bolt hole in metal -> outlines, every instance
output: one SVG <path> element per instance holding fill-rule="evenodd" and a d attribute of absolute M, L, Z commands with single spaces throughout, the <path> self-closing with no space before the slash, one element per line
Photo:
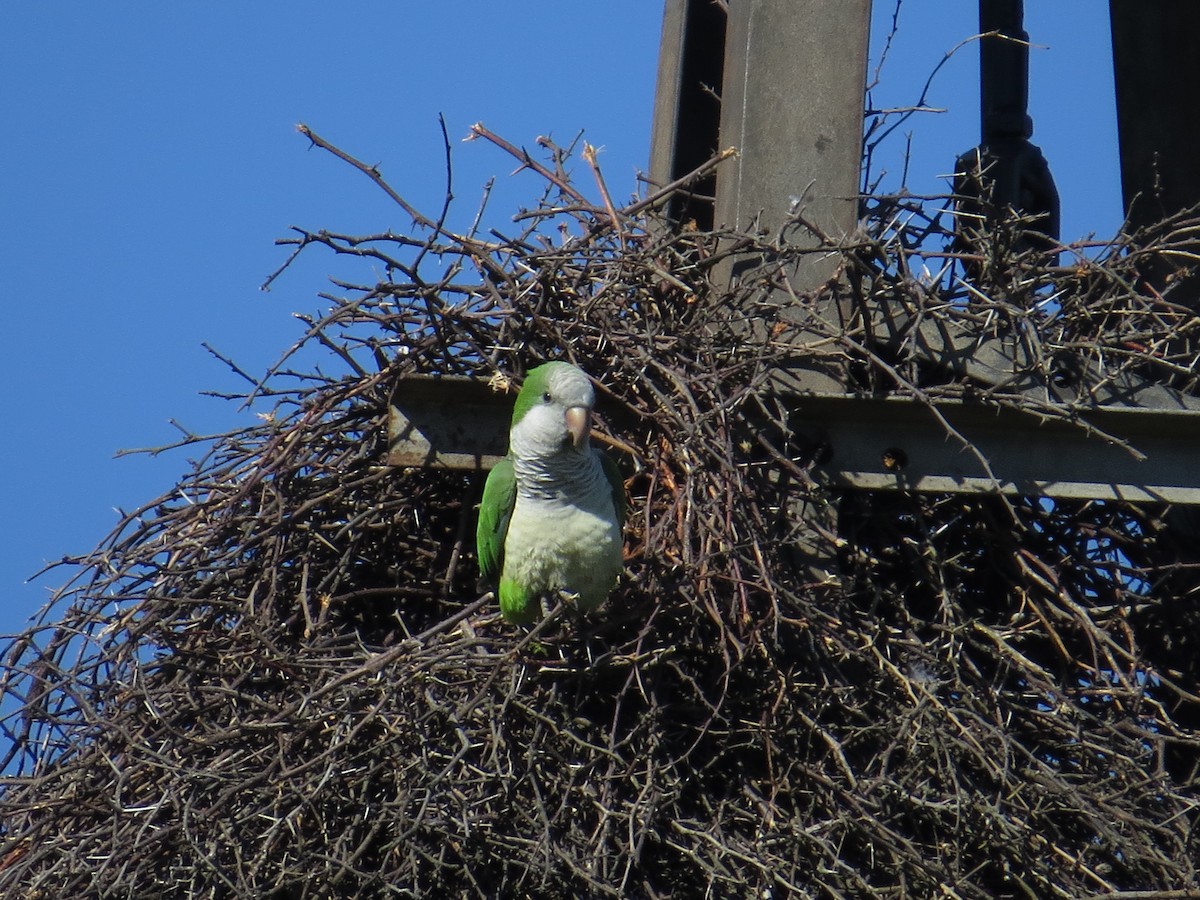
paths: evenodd
<path fill-rule="evenodd" d="M 884 450 L 882 454 L 882 463 L 884 467 L 888 472 L 897 473 L 903 470 L 908 464 L 908 457 L 903 449 L 896 447 L 892 447 Z"/>
<path fill-rule="evenodd" d="M 1072 388 L 1081 381 L 1081 367 L 1079 361 L 1075 356 L 1064 354 L 1057 354 L 1051 359 L 1050 374 L 1051 383 L 1057 388 Z"/>

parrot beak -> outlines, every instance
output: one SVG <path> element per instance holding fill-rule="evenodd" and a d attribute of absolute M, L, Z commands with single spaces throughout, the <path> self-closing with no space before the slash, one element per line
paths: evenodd
<path fill-rule="evenodd" d="M 581 449 L 587 445 L 590 429 L 590 411 L 585 407 L 578 406 L 568 408 L 565 413 L 565 422 L 573 443 L 576 449 Z"/>

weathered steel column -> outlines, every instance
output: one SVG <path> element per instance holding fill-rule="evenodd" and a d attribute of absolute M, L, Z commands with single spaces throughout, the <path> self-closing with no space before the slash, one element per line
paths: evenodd
<path fill-rule="evenodd" d="M 707 0 L 666 0 L 651 151 L 651 178 L 660 185 L 675 180 L 721 149 L 735 147 L 739 154 L 716 171 L 715 196 L 710 201 L 711 182 L 701 185 L 668 212 L 677 222 L 693 221 L 700 228 L 762 229 L 800 246 L 818 247 L 818 239 L 795 221 L 797 213 L 835 240 L 853 231 L 858 218 L 864 96 L 871 0 L 730 0 L 726 5 Z M 829 532 L 837 527 L 833 508 L 808 509 L 799 504 L 792 517 L 797 526 L 791 542 L 818 581 L 829 577 L 833 567 L 828 545 L 805 523 L 821 519 Z M 777 387 L 785 392 L 844 392 L 844 386 L 805 365 L 799 346 L 796 363 L 773 373 Z M 805 254 L 787 274 L 794 290 L 801 293 L 816 289 L 833 274 L 836 259 Z M 752 277 L 773 261 L 748 253 L 726 265 L 717 275 L 731 280 Z M 746 317 L 746 329 L 763 327 L 757 318 Z"/>
<path fill-rule="evenodd" d="M 820 240 L 797 220 L 801 217 L 834 241 L 855 230 L 858 218 L 864 101 L 871 0 L 728 0 L 727 9 L 712 0 L 666 0 L 651 156 L 651 177 L 664 184 L 693 169 L 719 149 L 736 148 L 739 154 L 716 170 L 715 185 L 702 184 L 670 211 L 678 222 L 693 220 L 698 227 L 758 228 L 773 236 L 781 234 L 794 247 L 820 247 Z M 843 393 L 844 386 L 805 364 L 802 347 L 793 362 L 774 373 L 781 390 Z M 798 294 L 815 290 L 833 274 L 838 258 L 816 252 L 798 257 L 786 275 Z M 751 279 L 774 261 L 749 253 L 727 262 L 717 274 L 732 281 Z M 780 314 L 791 319 L 797 312 L 780 291 Z M 746 319 L 746 328 L 758 328 L 758 320 Z"/>
<path fill-rule="evenodd" d="M 730 4 L 721 115 L 720 146 L 737 146 L 740 155 L 718 170 L 716 224 L 744 228 L 754 223 L 772 233 L 783 228 L 786 239 L 795 244 L 816 246 L 816 239 L 791 221 L 797 212 L 835 240 L 853 231 L 858 219 L 864 99 L 871 5 L 870 0 L 734 0 Z M 815 255 L 805 257 L 792 276 L 797 290 L 813 290 L 831 275 L 835 262 Z"/>
<path fill-rule="evenodd" d="M 727 16 L 713 0 L 667 0 L 651 153 L 651 177 L 664 184 L 692 169 L 720 148 L 736 147 L 740 154 L 718 170 L 713 225 L 747 228 L 755 224 L 773 233 L 784 227 L 798 211 L 833 238 L 853 231 L 857 220 L 865 85 L 871 0 L 729 0 Z M 796 273 L 796 287 L 804 291 L 820 285 L 832 272 L 832 263 L 811 256 Z M 800 226 L 788 225 L 786 236 L 796 244 L 815 243 Z M 694 215 L 700 227 L 708 223 Z"/>
<path fill-rule="evenodd" d="M 1133 227 L 1146 225 L 1200 203 L 1200 167 L 1197 163 L 1200 142 L 1200 4 L 1196 0 L 1109 0 L 1123 194 Z"/>

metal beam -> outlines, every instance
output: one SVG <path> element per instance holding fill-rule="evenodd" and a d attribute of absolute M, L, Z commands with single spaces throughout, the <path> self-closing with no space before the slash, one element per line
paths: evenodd
<path fill-rule="evenodd" d="M 816 246 L 817 240 L 795 221 L 796 211 L 834 239 L 854 231 L 858 218 L 863 114 L 871 0 L 737 0 L 730 4 L 720 127 L 720 146 L 737 146 L 740 155 L 718 171 L 716 224 L 744 228 L 755 223 L 773 234 L 781 231 L 794 246 Z M 837 260 L 806 256 L 792 275 L 792 284 L 803 292 L 817 287 L 833 273 Z M 735 265 L 732 275 L 753 270 L 759 262 L 751 257 Z"/>
<path fill-rule="evenodd" d="M 1200 466 L 1196 465 L 1195 447 L 1200 445 L 1200 417 L 1190 412 L 1119 408 L 1097 409 L 1071 420 L 1041 418 L 1029 411 L 952 401 L 923 404 L 908 400 L 831 395 L 794 398 L 797 417 L 830 450 L 823 464 L 814 469 L 814 476 L 826 483 L 861 489 L 895 489 L 940 493 L 1002 493 L 1028 496 L 1200 504 Z"/>
<path fill-rule="evenodd" d="M 840 395 L 793 395 L 784 401 L 803 425 L 806 440 L 827 449 L 813 476 L 826 484 L 863 489 L 892 489 L 944 493 L 987 493 L 1200 504 L 1200 466 L 1196 465 L 1195 447 L 1200 446 L 1200 415 L 1186 410 L 1154 410 L 1115 407 L 1090 410 L 1071 419 L 1043 417 L 1028 411 L 960 401 L 939 401 L 930 405 L 911 400 Z M 426 466 L 479 471 L 490 469 L 505 453 L 513 395 L 496 392 L 485 381 L 460 377 L 409 376 L 397 384 L 391 405 L 389 464 L 400 466 Z"/>
<path fill-rule="evenodd" d="M 1148 225 L 1200 202 L 1200 167 L 1196 163 L 1200 137 L 1200 53 L 1196 52 L 1200 35 L 1200 4 L 1193 0 L 1110 0 L 1110 11 L 1123 195 L 1134 226 Z"/>
<path fill-rule="evenodd" d="M 410 375 L 397 381 L 392 392 L 389 411 L 389 445 L 388 464 L 396 466 L 483 470 L 492 468 L 507 452 L 507 439 L 514 398 L 492 388 L 485 380 L 459 376 Z"/>

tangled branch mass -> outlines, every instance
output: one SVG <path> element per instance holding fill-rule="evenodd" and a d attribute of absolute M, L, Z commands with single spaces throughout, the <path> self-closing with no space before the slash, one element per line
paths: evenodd
<path fill-rule="evenodd" d="M 968 250 L 943 231 L 945 207 L 893 197 L 869 197 L 861 231 L 846 241 L 792 245 L 774 235 L 673 229 L 659 211 L 666 191 L 624 205 L 589 197 L 570 180 L 571 155 L 546 141 L 534 157 L 478 129 L 537 175 L 546 190 L 510 234 L 459 232 L 408 207 L 377 171 L 359 166 L 413 215 L 411 232 L 356 236 L 304 231 L 291 240 L 297 253 L 328 251 L 362 260 L 363 283 L 340 283 L 291 355 L 251 390 L 261 416 L 252 427 L 186 443 L 199 457 L 175 487 L 126 517 L 94 552 L 70 563 L 71 580 L 35 625 L 3 646 L 5 773 L 0 798 L 0 894 L 15 898 L 507 896 L 1082 897 L 1197 884 L 1198 610 L 1196 539 L 1178 510 L 1113 502 L 838 491 L 809 477 L 816 450 L 777 389 L 774 374 L 799 361 L 856 392 L 1029 408 L 1028 392 L 974 388 L 968 375 L 933 367 L 910 340 L 878 345 L 865 325 L 881 308 L 958 333 L 1007 335 L 1033 348 L 1014 377 L 1048 381 L 1072 372 L 1148 373 L 1193 392 L 1197 315 L 1144 282 L 1145 265 L 1190 266 L 1187 216 L 1107 248 L 1023 249 L 998 231 Z M 410 373 L 516 378 L 544 359 L 569 359 L 599 380 L 598 417 L 631 496 L 624 579 L 599 615 L 553 618 L 532 632 L 505 624 L 477 585 L 472 542 L 483 474 L 387 466 L 386 416 L 391 385 Z M 804 253 L 834 255 L 836 275 L 811 295 L 791 293 L 783 273 Z M 732 287 L 713 271 L 745 252 L 772 262 Z M 833 298 L 839 319 L 804 314 Z"/>

